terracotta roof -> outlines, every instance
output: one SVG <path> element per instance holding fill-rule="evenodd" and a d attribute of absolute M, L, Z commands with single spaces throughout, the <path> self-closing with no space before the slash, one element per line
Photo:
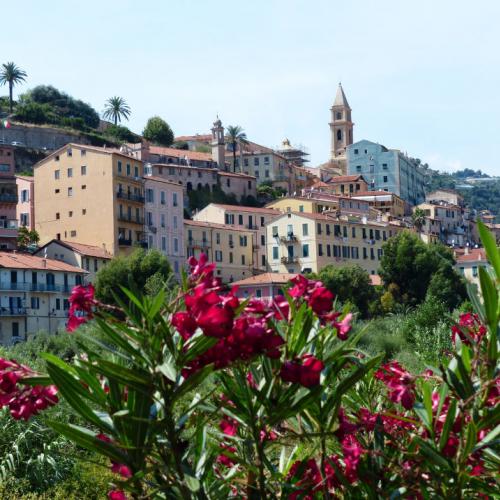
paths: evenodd
<path fill-rule="evenodd" d="M 143 178 L 146 182 L 149 180 L 160 182 L 167 184 L 169 184 L 177 187 L 181 189 L 182 191 L 182 186 L 177 183 L 158 176 L 144 176 Z"/>
<path fill-rule="evenodd" d="M 253 276 L 232 283 L 232 285 L 241 286 L 251 285 L 268 284 L 277 284 L 284 285 L 297 276 L 297 274 L 287 273 L 265 273 Z"/>
<path fill-rule="evenodd" d="M 53 239 L 41 247 L 36 251 L 36 255 L 42 253 L 43 249 L 49 245 L 53 243 L 60 245 L 83 255 L 93 257 L 104 259 L 111 259 L 112 255 L 103 248 L 98 246 L 90 245 L 62 240 Z"/>
<path fill-rule="evenodd" d="M 197 134 L 195 135 L 190 135 L 180 136 L 175 138 L 174 142 L 183 142 L 192 141 L 207 142 L 211 140 L 212 138 L 211 134 Z"/>
<path fill-rule="evenodd" d="M 20 179 L 32 182 L 34 182 L 34 178 L 33 176 L 15 175 L 15 177 Z"/>
<path fill-rule="evenodd" d="M 348 175 L 344 176 L 336 176 L 331 178 L 328 182 L 328 184 L 336 184 L 340 183 L 351 182 L 359 180 L 364 180 L 363 176 L 361 175 Z"/>
<path fill-rule="evenodd" d="M 199 152 L 187 150 L 183 150 L 174 148 L 163 147 L 157 146 L 149 146 L 148 150 L 150 154 L 155 154 L 165 156 L 169 156 L 177 158 L 187 158 L 192 160 L 207 161 L 212 161 L 212 154 L 210 153 Z"/>
<path fill-rule="evenodd" d="M 464 254 L 456 257 L 457 263 L 467 262 L 480 261 L 487 261 L 486 254 L 485 250 L 482 248 L 473 248 L 475 249 L 470 249 L 468 254 Z"/>
<path fill-rule="evenodd" d="M 352 193 L 351 197 L 354 198 L 358 196 L 379 196 L 386 195 L 397 196 L 395 193 L 387 191 L 382 190 L 378 190 L 376 191 L 361 191 L 354 193 Z"/>
<path fill-rule="evenodd" d="M 240 173 L 236 173 L 219 170 L 218 171 L 218 175 L 224 176 L 235 177 L 253 179 L 255 179 L 255 176 L 253 176 L 246 174 Z"/>
<path fill-rule="evenodd" d="M 86 273 L 86 271 L 78 267 L 73 266 L 57 260 L 44 258 L 32 255 L 19 253 L 0 252 L 0 268 L 23 269 L 30 269 L 56 271 L 82 273 Z"/>
<path fill-rule="evenodd" d="M 377 286 L 382 284 L 382 280 L 380 276 L 375 274 L 376 275 L 370 275 L 370 279 L 371 283 L 373 286 Z"/>
<path fill-rule="evenodd" d="M 184 225 L 190 225 L 194 226 L 211 228 L 218 229 L 222 229 L 226 230 L 235 231 L 251 232 L 255 230 L 253 230 L 242 228 L 235 226 L 231 226 L 224 224 L 215 223 L 202 221 L 198 221 L 186 219 L 184 219 Z"/>
<path fill-rule="evenodd" d="M 213 206 L 221 208 L 225 210 L 234 211 L 238 211 L 254 213 L 265 213 L 270 214 L 277 215 L 281 214 L 281 211 L 277 209 L 262 207 L 264 208 L 257 207 L 253 207 L 233 205 L 222 204 L 212 203 Z"/>

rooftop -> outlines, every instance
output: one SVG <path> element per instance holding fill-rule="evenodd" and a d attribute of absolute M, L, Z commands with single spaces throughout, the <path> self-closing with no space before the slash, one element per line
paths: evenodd
<path fill-rule="evenodd" d="M 457 262 L 458 264 L 467 262 L 482 261 L 487 261 L 486 253 L 483 248 L 474 248 L 469 250 L 469 253 L 465 253 L 456 257 Z"/>
<path fill-rule="evenodd" d="M 184 224 L 190 226 L 206 227 L 208 228 L 221 229 L 225 230 L 236 231 L 251 232 L 252 230 L 229 225 L 209 222 L 184 219 Z"/>
<path fill-rule="evenodd" d="M 72 266 L 58 260 L 44 258 L 28 254 L 18 253 L 0 252 L 0 268 L 21 269 L 30 269 L 54 271 L 71 272 L 82 274 L 87 272 L 79 267 Z"/>
<path fill-rule="evenodd" d="M 170 180 L 168 180 L 162 177 L 152 175 L 150 176 L 145 176 L 142 178 L 146 181 L 150 180 L 153 181 L 160 182 L 174 186 L 175 186 L 180 189 L 183 187 L 179 184 Z"/>
<path fill-rule="evenodd" d="M 64 247 L 74 251 L 82 255 L 98 258 L 105 259 L 111 259 L 112 255 L 103 248 L 98 246 L 90 245 L 62 240 L 53 239 L 43 246 L 37 250 L 36 254 L 42 253 L 45 248 L 49 245 L 53 243 Z"/>
<path fill-rule="evenodd" d="M 264 208 L 256 207 L 242 206 L 236 205 L 232 205 L 212 203 L 211 205 L 225 210 L 246 212 L 253 213 L 265 213 L 275 215 L 280 215 L 281 211 L 272 208 L 262 207 Z"/>
<path fill-rule="evenodd" d="M 158 155 L 175 157 L 176 158 L 187 159 L 201 161 L 212 161 L 212 153 L 207 153 L 188 150 L 183 150 L 174 148 L 155 146 L 149 146 L 149 153 Z"/>
<path fill-rule="evenodd" d="M 347 175 L 343 176 L 337 176 L 333 177 L 328 181 L 327 185 L 343 183 L 348 182 L 353 182 L 363 180 L 364 182 L 364 179 L 362 175 Z"/>
<path fill-rule="evenodd" d="M 288 283 L 289 281 L 297 276 L 297 274 L 287 273 L 263 273 L 263 274 L 252 276 L 232 283 L 233 286 L 263 285 L 266 284 L 278 284 L 283 285 Z"/>

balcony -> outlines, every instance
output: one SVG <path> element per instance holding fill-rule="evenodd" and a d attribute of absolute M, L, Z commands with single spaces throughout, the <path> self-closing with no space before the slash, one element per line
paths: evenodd
<path fill-rule="evenodd" d="M 118 220 L 124 222 L 132 223 L 133 224 L 144 225 L 144 218 L 142 217 L 135 217 L 129 216 L 126 214 L 119 214 L 118 216 Z"/>
<path fill-rule="evenodd" d="M 0 219 L 0 229 L 15 229 L 17 230 L 19 226 L 18 224 L 18 220 L 14 219 Z"/>
<path fill-rule="evenodd" d="M 282 236 L 279 240 L 283 243 L 296 243 L 297 241 L 297 237 L 292 233 L 288 233 L 286 236 Z"/>
<path fill-rule="evenodd" d="M 55 284 L 33 283 L 20 283 L 4 282 L 0 282 L 0 290 L 7 291 L 21 291 L 44 292 L 62 292 L 67 293 L 71 292 L 72 286 L 70 285 Z"/>
<path fill-rule="evenodd" d="M 8 307 L 1 307 L 0 310 L 0 316 L 5 316 L 3 317 L 12 316 L 22 316 L 26 315 L 26 308 L 22 307 L 21 308 L 17 307 L 12 308 Z"/>
<path fill-rule="evenodd" d="M 286 257 L 282 257 L 281 259 L 281 263 L 286 264 L 295 264 L 299 262 L 299 261 L 298 257 L 293 256 L 290 256 Z"/>
<path fill-rule="evenodd" d="M 0 194 L 0 202 L 11 203 L 17 203 L 18 201 L 18 196 L 15 194 L 2 193 L 4 194 Z"/>
<path fill-rule="evenodd" d="M 119 236 L 118 241 L 118 245 L 121 246 L 132 246 L 132 240 L 130 239 L 120 238 Z"/>
<path fill-rule="evenodd" d="M 257 230 L 258 228 L 258 226 L 253 224 L 249 224 L 245 225 L 245 228 L 251 230 Z"/>
<path fill-rule="evenodd" d="M 129 201 L 140 203 L 144 203 L 145 199 L 143 195 L 140 195 L 123 191 L 118 190 L 116 194 L 117 194 L 117 198 Z"/>
<path fill-rule="evenodd" d="M 188 242 L 188 246 L 194 248 L 208 248 L 211 246 L 209 242 L 206 240 L 199 240 L 189 239 Z"/>

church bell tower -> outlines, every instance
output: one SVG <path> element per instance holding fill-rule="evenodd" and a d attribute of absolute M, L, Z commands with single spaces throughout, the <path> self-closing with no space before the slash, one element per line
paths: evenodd
<path fill-rule="evenodd" d="M 345 155 L 346 147 L 353 143 L 353 124 L 351 116 L 351 110 L 341 84 L 339 83 L 334 103 L 330 109 L 331 111 L 331 122 L 329 123 L 331 134 L 331 160 Z"/>

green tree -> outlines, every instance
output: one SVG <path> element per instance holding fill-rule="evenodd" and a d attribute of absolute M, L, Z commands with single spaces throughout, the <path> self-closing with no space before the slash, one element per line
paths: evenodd
<path fill-rule="evenodd" d="M 123 300 L 126 300 L 126 296 L 121 292 L 121 287 L 125 287 L 137 293 L 146 294 L 151 290 L 151 285 L 159 279 L 166 281 L 172 273 L 170 265 L 166 257 L 156 250 L 146 250 L 138 247 L 133 253 L 128 256 L 122 257 L 116 257 L 97 273 L 95 286 L 96 290 L 96 297 L 105 303 L 116 304 L 114 293 Z"/>
<path fill-rule="evenodd" d="M 146 126 L 143 131 L 143 137 L 149 141 L 159 145 L 167 147 L 172 145 L 174 139 L 174 135 L 172 130 L 168 123 L 158 116 L 154 116 L 148 119 Z"/>
<path fill-rule="evenodd" d="M 414 226 L 417 230 L 420 233 L 424 224 L 425 224 L 425 211 L 419 208 L 416 208 L 413 213 L 412 216 L 412 221 Z"/>
<path fill-rule="evenodd" d="M 124 98 L 117 96 L 113 96 L 106 101 L 103 116 L 103 118 L 108 119 L 113 121 L 114 125 L 116 125 L 124 119 L 128 120 L 131 113 L 131 110 Z"/>
<path fill-rule="evenodd" d="M 11 114 L 13 110 L 13 89 L 15 85 L 25 81 L 27 73 L 21 69 L 13 62 L 3 63 L 0 69 L 0 84 L 2 85 L 9 84 L 9 108 Z"/>
<path fill-rule="evenodd" d="M 369 305 L 371 301 L 375 299 L 376 295 L 368 273 L 358 265 L 339 267 L 332 265 L 328 265 L 319 272 L 318 277 L 329 290 L 336 295 L 337 299 L 344 303 L 349 302 L 355 305 L 363 317 L 369 316 Z"/>
<path fill-rule="evenodd" d="M 105 129 L 104 134 L 109 137 L 110 137 L 114 140 L 117 140 L 123 142 L 139 142 L 140 138 L 135 134 L 128 129 L 127 127 L 119 125 L 111 125 Z"/>
<path fill-rule="evenodd" d="M 400 296 L 399 300 L 404 304 L 415 305 L 422 302 L 425 298 L 432 278 L 437 271 L 441 271 L 443 279 L 459 282 L 458 276 L 453 269 L 454 260 L 452 252 L 442 244 L 427 245 L 418 238 L 418 236 L 408 231 L 403 231 L 387 241 L 383 248 L 384 254 L 382 258 L 379 273 L 386 286 L 397 285 Z"/>
<path fill-rule="evenodd" d="M 30 230 L 25 226 L 21 226 L 18 230 L 17 243 L 19 248 L 23 250 L 27 249 L 31 245 L 37 245 L 40 239 L 38 232 L 35 230 Z"/>
<path fill-rule="evenodd" d="M 442 264 L 437 271 L 433 274 L 428 286 L 426 300 L 441 302 L 447 306 L 450 311 L 458 307 L 467 297 L 467 289 L 464 279 L 450 265 Z"/>
<path fill-rule="evenodd" d="M 248 143 L 247 137 L 242 127 L 229 125 L 226 130 L 226 141 L 230 144 L 233 156 L 233 169 L 236 173 L 236 153 L 237 149 L 243 145 Z"/>

